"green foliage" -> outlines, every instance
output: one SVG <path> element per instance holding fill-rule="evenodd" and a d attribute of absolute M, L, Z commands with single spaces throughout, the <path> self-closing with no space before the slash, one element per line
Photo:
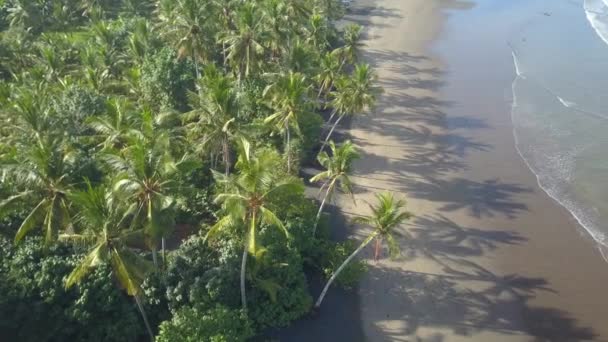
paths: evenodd
<path fill-rule="evenodd" d="M 328 279 L 333 273 L 356 249 L 358 245 L 353 240 L 349 240 L 339 243 L 326 242 L 324 249 L 325 253 L 324 258 L 322 262 L 323 266 L 323 272 Z M 359 281 L 363 275 L 367 270 L 367 266 L 364 260 L 358 259 L 353 259 L 342 271 L 338 276 L 336 280 L 337 284 L 344 288 L 349 289 L 353 288 Z"/>
<path fill-rule="evenodd" d="M 53 104 L 53 109 L 57 116 L 58 120 L 57 125 L 62 128 L 68 137 L 76 137 L 84 134 L 88 128 L 86 121 L 89 117 L 101 114 L 106 111 L 106 99 L 101 95 L 81 86 L 70 86 L 61 92 L 55 100 Z"/>
<path fill-rule="evenodd" d="M 178 59 L 176 53 L 172 50 L 168 48 L 163 48 L 160 51 L 146 59 L 142 67 L 141 84 L 143 99 L 145 104 L 156 110 L 163 109 L 168 110 L 172 109 L 182 111 L 188 110 L 188 101 L 187 96 L 188 92 L 194 89 L 193 65 L 188 61 L 184 59 Z"/>
<path fill-rule="evenodd" d="M 171 320 L 163 322 L 160 326 L 160 332 L 156 339 L 157 342 L 234 342 L 245 341 L 253 335 L 253 330 L 247 316 L 242 312 L 238 310 L 233 310 L 220 306 L 207 310 L 189 306 L 181 308 L 175 312 Z"/>
<path fill-rule="evenodd" d="M 183 306 L 197 305 L 201 307 L 211 308 L 217 303 L 231 307 L 239 307 L 238 276 L 240 246 L 232 244 L 228 240 L 220 239 L 211 247 L 201 236 L 195 235 L 186 240 L 178 249 L 170 253 L 165 277 L 166 293 L 169 308 L 176 310 Z"/>
<path fill-rule="evenodd" d="M 45 247 L 41 239 L 28 239 L 15 248 L 8 240 L 0 238 L 0 308 L 0 336 L 9 341 L 133 341 L 143 333 L 142 324 L 135 305 L 127 296 L 114 286 L 111 272 L 108 267 L 98 267 L 83 280 L 78 287 L 65 291 L 63 281 L 75 265 L 80 256 L 69 248 L 62 246 Z"/>
<path fill-rule="evenodd" d="M 320 115 L 316 113 L 308 113 L 310 114 L 299 117 L 299 126 L 301 134 L 298 139 L 299 143 L 294 145 L 294 150 L 298 151 L 302 163 L 309 163 L 313 161 L 316 155 L 319 142 L 318 138 L 321 134 L 324 121 Z"/>
<path fill-rule="evenodd" d="M 249 310 L 256 327 L 278 327 L 285 326 L 290 322 L 301 317 L 309 311 L 312 305 L 312 299 L 309 293 L 306 278 L 303 271 L 303 262 L 302 258 L 297 250 L 285 244 L 278 242 L 286 238 L 276 229 L 265 226 L 260 233 L 260 243 L 267 250 L 262 258 L 258 257 L 252 261 L 250 277 L 253 289 L 250 294 L 249 302 L 256 304 L 250 306 Z M 276 294 L 270 294 L 267 287 L 269 284 L 275 288 Z"/>

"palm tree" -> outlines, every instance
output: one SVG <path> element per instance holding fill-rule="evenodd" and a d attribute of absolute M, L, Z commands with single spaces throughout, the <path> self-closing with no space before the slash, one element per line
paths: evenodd
<path fill-rule="evenodd" d="M 318 74 L 315 77 L 316 82 L 319 89 L 317 97 L 319 99 L 322 94 L 326 94 L 331 91 L 334 85 L 335 80 L 339 78 L 341 74 L 340 71 L 340 62 L 336 55 L 329 53 L 327 53 L 321 57 L 320 62 Z"/>
<path fill-rule="evenodd" d="M 212 238 L 219 231 L 237 225 L 243 225 L 248 226 L 244 241 L 245 245 L 242 258 L 240 280 L 242 307 L 247 310 L 246 283 L 246 275 L 247 259 L 249 254 L 255 256 L 257 251 L 257 236 L 260 223 L 265 223 L 282 230 L 288 237 L 288 232 L 281 221 L 267 205 L 270 198 L 281 191 L 295 190 L 303 185 L 293 177 L 289 177 L 279 180 L 277 173 L 278 156 L 268 150 L 264 150 L 255 156 L 251 150 L 250 143 L 243 139 L 240 144 L 240 152 L 236 166 L 239 175 L 232 177 L 227 177 L 221 174 L 214 173 L 216 180 L 226 186 L 226 192 L 218 194 L 215 201 L 223 204 L 225 215 L 207 232 L 206 239 Z"/>
<path fill-rule="evenodd" d="M 327 200 L 331 200 L 331 198 L 337 185 L 339 185 L 342 191 L 351 195 L 355 201 L 352 189 L 352 184 L 348 176 L 352 170 L 352 162 L 359 157 L 355 147 L 350 140 L 346 140 L 342 145 L 337 148 L 333 141 L 329 142 L 332 153 L 330 157 L 326 152 L 320 153 L 317 158 L 319 162 L 326 170 L 319 173 L 310 179 L 311 182 L 324 181 L 322 186 L 318 192 L 322 192 L 325 188 L 325 193 L 317 214 L 313 228 L 313 238 L 315 235 L 317 226 Z"/>
<path fill-rule="evenodd" d="M 213 164 L 214 156 L 222 153 L 226 177 L 230 171 L 231 161 L 230 145 L 233 140 L 240 135 L 235 121 L 239 110 L 239 106 L 237 94 L 231 79 L 223 74 L 214 66 L 210 66 L 205 69 L 204 76 L 199 83 L 199 92 L 190 94 L 190 106 L 194 109 L 186 115 L 189 119 L 193 117 L 197 120 L 187 125 L 191 133 L 197 141 L 196 147 L 211 152 Z"/>
<path fill-rule="evenodd" d="M 264 94 L 269 97 L 270 107 L 275 111 L 263 121 L 274 124 L 277 130 L 285 135 L 286 145 L 287 165 L 288 173 L 291 173 L 291 128 L 298 134 L 300 133 L 298 122 L 300 116 L 308 114 L 310 105 L 309 100 L 309 96 L 310 88 L 304 75 L 290 71 L 287 75 L 283 75 L 274 83 L 270 85 L 265 89 Z"/>
<path fill-rule="evenodd" d="M 360 50 L 364 45 L 360 41 L 362 30 L 362 26 L 355 24 L 350 24 L 345 27 L 343 37 L 343 41 L 344 45 L 333 52 L 338 55 L 341 59 L 341 68 L 347 62 L 352 64 L 356 62 L 358 58 L 358 54 Z"/>
<path fill-rule="evenodd" d="M 327 18 L 318 12 L 315 12 L 310 16 L 307 35 L 308 36 L 307 41 L 320 51 L 324 51 L 329 45 L 328 37 L 330 29 L 328 23 Z"/>
<path fill-rule="evenodd" d="M 331 105 L 334 109 L 330 121 L 335 114 L 338 114 L 338 118 L 332 126 L 320 150 L 322 152 L 338 124 L 346 116 L 355 114 L 374 107 L 376 102 L 377 96 L 382 90 L 374 85 L 377 78 L 373 70 L 368 64 L 360 64 L 356 66 L 354 71 L 350 78 L 341 78 L 335 82 L 336 89 L 330 94 L 333 98 Z"/>
<path fill-rule="evenodd" d="M 40 225 L 44 231 L 45 241 L 49 243 L 55 240 L 59 230 L 68 228 L 71 224 L 70 207 L 68 195 L 72 188 L 73 184 L 71 180 L 74 162 L 74 155 L 66 151 L 60 139 L 55 137 L 41 137 L 37 142 L 27 147 L 22 159 L 18 157 L 11 163 L 5 163 L 3 170 L 10 179 L 20 191 L 14 195 L 0 202 L 0 209 L 8 208 L 17 202 L 35 203 L 21 224 L 15 236 L 15 242 L 18 242 L 33 229 Z"/>
<path fill-rule="evenodd" d="M 390 193 L 376 194 L 378 203 L 375 207 L 370 205 L 372 216 L 360 217 L 355 218 L 355 222 L 369 225 L 373 228 L 372 232 L 348 258 L 341 264 L 328 281 L 315 304 L 315 308 L 319 308 L 329 288 L 340 273 L 359 252 L 373 240 L 376 238 L 375 259 L 377 259 L 380 245 L 383 239 L 387 241 L 390 253 L 393 258 L 399 254 L 399 247 L 394 235 L 397 235 L 396 228 L 411 217 L 410 213 L 403 210 L 406 203 L 402 200 L 395 200 L 394 196 Z"/>
<path fill-rule="evenodd" d="M 264 48 L 268 34 L 264 25 L 263 18 L 255 2 L 245 2 L 240 8 L 236 14 L 236 30 L 228 33 L 222 40 L 226 45 L 227 56 L 226 57 L 237 73 L 239 82 L 245 77 L 249 76 L 251 72 L 257 68 L 263 56 Z"/>
<path fill-rule="evenodd" d="M 141 302 L 142 292 L 141 285 L 151 268 L 147 262 L 129 248 L 128 244 L 133 240 L 137 241 L 142 235 L 142 230 L 130 230 L 127 220 L 132 214 L 132 206 L 126 209 L 121 204 L 112 194 L 110 190 L 103 186 L 94 188 L 89 183 L 86 190 L 73 192 L 70 197 L 79 209 L 76 221 L 83 233 L 75 234 L 63 234 L 59 236 L 60 240 L 82 245 L 89 247 L 88 253 L 79 263 L 68 276 L 65 283 L 66 289 L 82 281 L 87 274 L 94 268 L 102 264 L 109 264 L 113 274 L 119 284 L 129 295 L 134 297 L 145 324 L 151 340 L 154 341 L 154 335 L 149 324 Z"/>
<path fill-rule="evenodd" d="M 200 75 L 199 68 L 199 61 L 205 61 L 210 58 L 211 49 L 215 43 L 213 39 L 214 35 L 210 28 L 213 21 L 210 10 L 209 2 L 203 2 L 195 0 L 161 0 L 158 7 L 159 11 L 159 18 L 161 21 L 162 31 L 167 41 L 175 42 L 175 46 L 178 52 L 178 57 L 183 58 L 188 57 L 194 62 L 197 79 Z"/>
<path fill-rule="evenodd" d="M 127 143 L 129 133 L 136 127 L 137 118 L 132 111 L 133 109 L 129 101 L 123 98 L 113 98 L 108 101 L 106 114 L 102 116 L 92 116 L 87 120 L 89 125 L 96 134 L 92 137 L 98 144 L 97 146 L 105 150 L 122 149 Z"/>
<path fill-rule="evenodd" d="M 163 259 L 165 247 L 164 239 L 169 233 L 174 224 L 175 194 L 179 186 L 179 179 L 180 175 L 192 169 L 195 165 L 189 155 L 184 155 L 178 160 L 174 160 L 169 152 L 168 141 L 161 139 L 151 142 L 140 139 L 132 142 L 126 147 L 116 153 L 108 153 L 104 157 L 106 163 L 116 173 L 114 187 L 117 194 L 131 203 L 136 204 L 135 217 L 135 222 L 142 222 L 147 236 L 147 245 L 151 249 L 155 266 L 158 265 L 156 253 L 158 243 L 160 239 Z"/>

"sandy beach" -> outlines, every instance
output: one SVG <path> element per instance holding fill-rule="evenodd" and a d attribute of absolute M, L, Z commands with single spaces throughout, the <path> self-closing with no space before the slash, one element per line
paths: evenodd
<path fill-rule="evenodd" d="M 408 201 L 408 208 L 416 217 L 402 228 L 402 259 L 373 261 L 354 298 L 339 292 L 330 293 L 319 318 L 298 323 L 277 339 L 288 341 L 458 341 L 608 341 L 608 298 L 605 291 L 608 280 L 608 267 L 590 239 L 570 215 L 539 188 L 535 175 L 528 169 L 516 151 L 510 117 L 510 92 L 515 70 L 504 40 L 500 40 L 508 21 L 487 31 L 492 18 L 484 17 L 483 6 L 474 2 L 453 0 L 365 0 L 354 4 L 347 18 L 365 27 L 365 45 L 361 58 L 375 67 L 384 91 L 372 115 L 356 117 L 345 134 L 357 144 L 362 155 L 355 167 L 356 205 L 346 196 L 340 197 L 335 204 L 347 218 L 367 212 L 367 205 L 378 191 L 392 191 Z M 348 232 L 359 239 L 366 235 L 366 228 L 348 225 Z M 364 257 L 371 260 L 371 247 Z"/>

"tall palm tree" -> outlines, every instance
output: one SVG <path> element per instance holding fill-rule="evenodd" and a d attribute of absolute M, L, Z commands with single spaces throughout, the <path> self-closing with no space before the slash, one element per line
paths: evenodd
<path fill-rule="evenodd" d="M 239 82 L 245 77 L 249 76 L 251 72 L 257 69 L 265 51 L 266 40 L 268 36 L 268 32 L 264 24 L 263 18 L 256 2 L 245 2 L 236 13 L 236 29 L 225 36 L 222 40 L 226 45 L 227 56 L 226 57 L 237 73 Z"/>
<path fill-rule="evenodd" d="M 199 61 L 205 61 L 209 60 L 213 46 L 215 42 L 213 38 L 215 34 L 211 29 L 214 22 L 213 17 L 208 14 L 212 13 L 209 7 L 211 2 L 194 0 L 161 0 L 158 7 L 159 17 L 161 21 L 162 32 L 167 41 L 174 42 L 177 50 L 179 58 L 189 57 L 194 62 L 197 79 L 200 75 L 199 68 Z"/>
<path fill-rule="evenodd" d="M 114 189 L 118 195 L 125 199 L 130 203 L 136 204 L 136 209 L 134 213 L 136 222 L 141 222 L 147 236 L 146 242 L 152 253 L 155 266 L 158 265 L 156 252 L 158 243 L 160 241 L 163 259 L 165 247 L 164 241 L 174 224 L 174 211 L 176 203 L 175 195 L 180 185 L 179 179 L 181 174 L 191 170 L 195 165 L 189 155 L 183 155 L 179 160 L 174 160 L 169 151 L 166 139 L 150 142 L 140 139 L 132 142 L 126 147 L 116 153 L 109 153 L 104 156 L 104 160 L 111 169 L 117 173 L 115 177 Z"/>
<path fill-rule="evenodd" d="M 257 243 L 258 227 L 262 222 L 282 230 L 288 237 L 288 232 L 281 221 L 267 205 L 271 197 L 280 192 L 297 189 L 302 186 L 298 180 L 289 176 L 283 179 L 278 179 L 277 170 L 278 157 L 275 153 L 265 150 L 255 155 L 251 150 L 250 143 L 243 139 L 240 144 L 240 152 L 236 166 L 239 175 L 227 177 L 221 174 L 214 173 L 216 180 L 226 186 L 226 192 L 218 194 L 215 201 L 223 204 L 225 215 L 207 232 L 206 239 L 212 238 L 218 231 L 238 225 L 249 226 L 245 233 L 244 244 L 245 244 L 242 258 L 240 280 L 242 307 L 247 310 L 246 283 L 246 275 L 247 259 L 249 255 L 255 256 L 258 249 Z"/>
<path fill-rule="evenodd" d="M 90 247 L 88 253 L 73 270 L 66 279 L 65 287 L 69 288 L 82 281 L 87 274 L 94 268 L 102 264 L 109 264 L 113 274 L 119 284 L 129 295 L 134 297 L 147 329 L 150 339 L 154 341 L 154 335 L 148 321 L 141 302 L 142 292 L 141 285 L 151 268 L 147 262 L 129 248 L 128 244 L 141 238 L 142 230 L 129 230 L 128 218 L 132 215 L 133 207 L 124 207 L 112 194 L 110 190 L 103 186 L 94 188 L 88 183 L 86 191 L 77 191 L 69 195 L 78 208 L 78 214 L 76 221 L 82 233 L 74 234 L 63 234 L 59 236 L 60 240 Z"/>
<path fill-rule="evenodd" d="M 330 156 L 324 151 L 319 154 L 317 158 L 319 162 L 326 170 L 319 173 L 310 179 L 310 182 L 325 181 L 318 192 L 326 191 L 318 211 L 313 228 L 313 238 L 315 235 L 318 223 L 327 200 L 330 200 L 337 186 L 339 186 L 343 192 L 350 194 L 354 199 L 352 184 L 348 176 L 352 170 L 352 162 L 360 157 L 351 141 L 347 140 L 341 146 L 337 147 L 332 140 L 329 143 L 332 154 Z"/>
<path fill-rule="evenodd" d="M 199 82 L 200 86 L 198 92 L 190 94 L 190 106 L 194 109 L 185 116 L 189 119 L 193 118 L 196 120 L 187 125 L 192 136 L 197 140 L 196 147 L 210 153 L 212 156 L 222 154 L 226 176 L 230 172 L 231 158 L 230 146 L 234 139 L 241 135 L 235 122 L 239 109 L 238 97 L 231 78 L 221 73 L 215 66 L 210 66 L 205 69 L 204 76 Z"/>
<path fill-rule="evenodd" d="M 345 116 L 357 114 L 374 107 L 377 99 L 377 95 L 382 91 L 375 84 L 377 77 L 372 68 L 367 64 L 360 64 L 355 67 L 353 74 L 348 78 L 341 78 L 335 82 L 336 89 L 330 94 L 333 98 L 330 105 L 335 109 L 332 114 L 332 118 L 336 113 L 338 117 L 332 126 L 320 150 L 322 152 L 338 124 Z"/>
<path fill-rule="evenodd" d="M 39 226 L 44 230 L 45 241 L 49 243 L 55 240 L 60 229 L 66 229 L 71 225 L 70 204 L 68 195 L 72 188 L 72 173 L 75 161 L 73 153 L 67 152 L 60 139 L 56 137 L 42 137 L 32 145 L 28 146 L 22 156 L 17 156 L 13 162 L 4 163 L 3 172 L 16 186 L 21 191 L 1 202 L 0 209 L 6 209 L 18 202 L 32 203 L 32 207 L 16 233 L 15 242 L 18 242 L 33 229 Z"/>
<path fill-rule="evenodd" d="M 108 99 L 106 115 L 93 116 L 87 119 L 88 123 L 91 128 L 96 134 L 91 137 L 98 144 L 97 146 L 104 150 L 122 149 L 127 143 L 129 133 L 137 126 L 137 116 L 133 115 L 133 109 L 131 103 L 127 100 L 123 98 Z"/>
<path fill-rule="evenodd" d="M 321 57 L 319 63 L 319 69 L 317 75 L 315 76 L 315 80 L 319 89 L 317 97 L 319 99 L 322 94 L 326 94 L 333 89 L 334 83 L 341 75 L 340 70 L 340 62 L 336 55 L 329 53 L 327 53 Z"/>
<path fill-rule="evenodd" d="M 315 304 L 315 308 L 319 308 L 329 288 L 343 269 L 350 263 L 358 253 L 372 241 L 376 238 L 375 258 L 377 258 L 382 240 L 386 240 L 392 257 L 398 256 L 399 251 L 399 247 L 394 235 L 399 234 L 395 231 L 402 223 L 410 218 L 411 214 L 403 210 L 405 206 L 405 201 L 401 200 L 396 200 L 391 193 L 376 194 L 378 205 L 369 207 L 373 213 L 369 216 L 355 218 L 355 222 L 369 225 L 374 229 L 370 234 L 350 256 L 341 264 L 328 281 Z"/>
<path fill-rule="evenodd" d="M 263 122 L 274 124 L 277 130 L 285 135 L 287 162 L 287 167 L 289 174 L 291 171 L 291 132 L 292 128 L 297 134 L 300 134 L 298 121 L 301 116 L 309 113 L 310 104 L 309 99 L 310 87 L 305 76 L 299 73 L 289 72 L 288 74 L 280 76 L 276 82 L 270 85 L 265 89 L 264 94 L 269 97 L 270 106 L 275 112 L 267 117 Z"/>
<path fill-rule="evenodd" d="M 358 54 L 360 50 L 364 45 L 364 44 L 360 42 L 361 38 L 362 31 L 362 27 L 357 24 L 350 24 L 345 27 L 343 35 L 343 46 L 336 49 L 333 53 L 337 54 L 341 59 L 341 68 L 346 63 L 355 63 L 358 59 Z"/>

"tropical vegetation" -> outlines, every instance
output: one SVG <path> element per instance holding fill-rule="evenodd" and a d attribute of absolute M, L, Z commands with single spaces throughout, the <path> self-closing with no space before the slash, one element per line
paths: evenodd
<path fill-rule="evenodd" d="M 244 341 L 267 328 L 285 326 L 309 312 L 314 305 L 307 283 L 310 273 L 331 276 L 317 307 L 333 281 L 351 288 L 366 266 L 353 258 L 372 238 L 384 238 L 394 251 L 393 231 L 408 216 L 401 211 L 402 203 L 387 195 L 380 198 L 381 204 L 366 221 L 376 230 L 358 249 L 352 242 L 334 242 L 322 213 L 337 189 L 354 196 L 350 178 L 357 152 L 353 142 L 335 143 L 330 138 L 343 118 L 373 109 L 379 90 L 372 67 L 358 62 L 361 28 L 355 25 L 338 28 L 337 22 L 345 12 L 341 0 L 0 0 L 0 159 L 0 340 L 14 341 Z M 303 165 L 324 168 L 310 181 L 321 182 L 321 204 L 305 195 L 305 181 L 300 177 Z"/>

